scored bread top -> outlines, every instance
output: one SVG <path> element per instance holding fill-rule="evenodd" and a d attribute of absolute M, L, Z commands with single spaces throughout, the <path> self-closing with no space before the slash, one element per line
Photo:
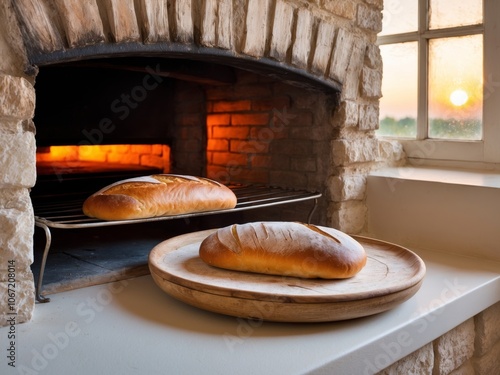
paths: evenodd
<path fill-rule="evenodd" d="M 83 211 L 88 216 L 106 220 L 119 220 L 143 218 L 170 215 L 234 208 L 237 200 L 231 189 L 213 180 L 199 177 L 169 174 L 157 174 L 154 175 L 122 180 L 105 187 L 92 195 L 84 202 Z"/>
<path fill-rule="evenodd" d="M 199 252 L 201 259 L 210 265 L 222 268 L 259 273 L 308 278 L 346 278 L 351 277 L 358 273 L 366 264 L 366 255 L 364 249 L 356 240 L 344 233 L 335 229 L 294 222 L 257 222 L 240 225 L 237 224 L 220 229 L 208 237 L 201 243 Z"/>

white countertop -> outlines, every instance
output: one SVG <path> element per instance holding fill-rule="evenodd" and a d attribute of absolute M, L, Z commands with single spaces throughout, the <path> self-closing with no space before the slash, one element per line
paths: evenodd
<path fill-rule="evenodd" d="M 0 373 L 5 374 L 160 374 L 333 374 L 370 374 L 405 356 L 500 300 L 500 263 L 473 258 L 415 250 L 426 263 L 427 274 L 421 289 L 412 298 L 391 310 L 374 316 L 341 322 L 305 324 L 291 324 L 250 321 L 203 311 L 175 300 L 161 291 L 149 276 L 52 295 L 50 304 L 37 304 L 32 321 L 15 326 L 15 369 L 8 365 L 9 327 L 0 328 Z"/>

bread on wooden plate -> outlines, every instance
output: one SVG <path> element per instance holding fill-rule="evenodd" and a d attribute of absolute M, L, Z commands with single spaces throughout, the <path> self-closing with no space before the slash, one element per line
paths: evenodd
<path fill-rule="evenodd" d="M 237 198 L 231 189 L 220 183 L 206 178 L 169 174 L 158 174 L 119 181 L 104 188 L 87 198 L 83 205 L 83 211 L 85 215 L 105 220 L 119 220 L 134 219 L 208 211 L 234 208 L 237 202 Z"/>
<path fill-rule="evenodd" d="M 239 225 L 237 224 L 219 229 L 201 242 L 199 252 L 200 258 L 209 265 L 232 270 L 306 278 L 322 278 L 326 279 L 349 278 L 357 274 L 366 265 L 366 254 L 364 249 L 358 242 L 348 235 L 335 229 L 294 222 L 257 222 Z"/>

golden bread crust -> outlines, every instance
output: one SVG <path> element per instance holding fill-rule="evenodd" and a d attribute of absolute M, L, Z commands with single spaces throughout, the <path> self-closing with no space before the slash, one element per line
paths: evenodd
<path fill-rule="evenodd" d="M 162 174 L 120 181 L 104 188 L 87 198 L 83 205 L 83 211 L 85 215 L 105 220 L 121 220 L 145 218 L 169 215 L 176 215 L 194 212 L 199 212 L 234 208 L 237 200 L 231 189 L 215 181 L 198 177 Z"/>
<path fill-rule="evenodd" d="M 313 225 L 291 222 L 258 222 L 239 225 L 235 224 L 218 230 L 209 236 L 201 243 L 199 253 L 201 259 L 210 265 L 222 268 L 243 271 L 306 278 L 323 278 L 327 279 L 348 278 L 357 274 L 366 265 L 366 254 L 363 248 L 356 240 L 344 233 L 332 228 L 317 227 Z"/>

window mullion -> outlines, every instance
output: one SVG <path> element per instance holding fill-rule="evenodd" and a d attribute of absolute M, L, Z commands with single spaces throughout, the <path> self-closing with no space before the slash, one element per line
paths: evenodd
<path fill-rule="evenodd" d="M 427 15 L 428 7 L 428 0 L 419 0 L 418 31 L 419 36 L 418 39 L 418 92 L 417 115 L 417 140 L 422 140 L 428 138 L 428 77 L 428 41 L 424 36 L 428 28 L 428 19 Z"/>
<path fill-rule="evenodd" d="M 500 162 L 500 104 L 500 71 L 500 66 L 498 62 L 500 58 L 500 54 L 498 47 L 500 44 L 500 34 L 498 33 L 500 11 L 500 3 L 496 1 L 491 0 L 489 1 L 484 1 L 484 43 L 483 47 L 484 51 L 483 96 L 483 128 L 484 150 L 484 159 L 488 162 Z"/>
<path fill-rule="evenodd" d="M 428 138 L 428 120 L 427 122 L 428 114 L 428 42 L 426 38 L 420 37 L 418 45 L 418 88 L 417 121 L 417 132 L 416 139 L 421 140 Z"/>
<path fill-rule="evenodd" d="M 418 32 L 411 32 L 407 33 L 396 34 L 380 36 L 377 39 L 377 44 L 380 45 L 391 44 L 409 42 L 417 41 L 419 37 Z"/>
<path fill-rule="evenodd" d="M 484 27 L 481 23 L 480 25 L 462 26 L 455 27 L 443 29 L 430 30 L 426 30 L 421 33 L 428 39 L 452 37 L 473 35 L 476 34 L 480 34 L 484 32 Z"/>

